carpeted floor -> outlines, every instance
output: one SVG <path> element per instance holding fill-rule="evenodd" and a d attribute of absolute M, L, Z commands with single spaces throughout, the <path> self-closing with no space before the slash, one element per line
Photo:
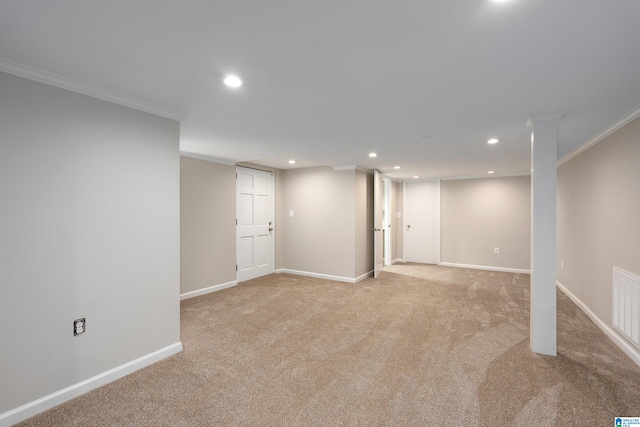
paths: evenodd
<path fill-rule="evenodd" d="M 351 284 L 283 274 L 268 276 L 243 283 L 235 287 L 181 302 L 181 338 L 185 351 L 25 421 L 19 426 L 290 426 L 502 426 L 515 425 L 538 426 L 613 426 L 614 416 L 640 416 L 640 368 L 625 355 L 562 293 L 558 293 L 558 357 L 534 355 L 529 348 L 528 275 L 417 265 L 389 266 L 379 278 Z"/>

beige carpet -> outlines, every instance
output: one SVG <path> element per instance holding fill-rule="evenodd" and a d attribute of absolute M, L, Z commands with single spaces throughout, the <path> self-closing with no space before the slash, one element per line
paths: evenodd
<path fill-rule="evenodd" d="M 223 291 L 183 301 L 181 335 L 185 351 L 21 423 L 25 426 L 199 426 L 260 426 L 283 425 L 318 426 L 479 426 L 612 426 L 614 416 L 640 416 L 640 368 L 629 359 L 561 292 L 558 296 L 558 357 L 539 356 L 530 351 L 528 333 L 528 275 L 470 270 L 423 265 L 398 265 L 388 268 L 379 279 L 350 284 L 283 274 L 253 280 Z"/>

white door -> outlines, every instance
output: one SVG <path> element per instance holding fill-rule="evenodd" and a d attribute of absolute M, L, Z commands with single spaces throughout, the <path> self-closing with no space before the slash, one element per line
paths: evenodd
<path fill-rule="evenodd" d="M 405 240 L 405 260 L 411 262 L 438 264 L 440 256 L 440 180 L 432 181 L 410 182 L 405 183 Z"/>
<path fill-rule="evenodd" d="M 383 207 L 383 216 L 382 220 L 383 226 L 383 241 L 384 251 L 383 255 L 384 261 L 384 266 L 387 266 L 391 264 L 391 243 L 392 239 L 391 218 L 391 205 L 390 201 L 391 197 L 391 181 L 388 177 L 383 179 L 384 198 Z"/>
<path fill-rule="evenodd" d="M 382 175 L 378 171 L 374 171 L 374 228 L 371 230 L 374 234 L 374 278 L 378 277 L 384 266 L 383 239 L 383 235 L 382 230 L 383 224 L 382 220 L 383 216 L 383 188 Z"/>
<path fill-rule="evenodd" d="M 274 192 L 273 174 L 269 172 L 237 167 L 237 192 L 236 196 L 237 210 L 237 281 L 240 282 L 269 274 L 274 272 Z"/>

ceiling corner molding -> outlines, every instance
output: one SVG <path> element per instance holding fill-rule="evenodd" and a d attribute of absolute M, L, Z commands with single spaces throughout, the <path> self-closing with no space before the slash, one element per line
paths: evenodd
<path fill-rule="evenodd" d="M 369 174 L 373 174 L 373 170 L 364 168 L 365 167 L 357 166 L 356 166 L 355 170 Z"/>
<path fill-rule="evenodd" d="M 237 162 L 225 159 L 194 153 L 184 151 L 180 151 L 180 156 L 194 159 L 201 160 L 213 163 L 221 164 L 229 166 L 235 166 Z"/>
<path fill-rule="evenodd" d="M 514 177 L 525 176 L 529 176 L 532 174 L 529 172 L 514 172 L 510 173 L 480 174 L 476 175 L 456 176 L 446 177 L 439 178 L 443 181 L 455 180 L 478 179 L 501 178 Z"/>
<path fill-rule="evenodd" d="M 367 169 L 363 167 L 356 165 L 344 165 L 340 166 L 333 166 L 334 171 L 340 171 L 355 170 L 366 173 L 373 173 L 373 170 Z"/>
<path fill-rule="evenodd" d="M 359 167 L 356 165 L 345 165 L 341 166 L 335 166 L 332 168 L 336 171 L 357 170 L 356 169 Z"/>
<path fill-rule="evenodd" d="M 589 148 L 606 138 L 640 116 L 640 105 L 626 115 L 603 130 L 595 135 L 583 144 L 570 152 L 558 161 L 558 167 L 566 163 L 570 160 Z"/>
<path fill-rule="evenodd" d="M 535 122 L 540 121 L 558 121 L 564 116 L 564 112 L 559 112 L 555 113 L 552 113 L 532 115 L 527 119 L 526 124 L 527 128 L 533 128 Z"/>
<path fill-rule="evenodd" d="M 186 114 L 181 113 L 116 93 L 83 83 L 55 74 L 0 58 L 0 71 L 53 86 L 124 106 L 152 114 L 178 121 L 182 121 L 186 118 Z"/>

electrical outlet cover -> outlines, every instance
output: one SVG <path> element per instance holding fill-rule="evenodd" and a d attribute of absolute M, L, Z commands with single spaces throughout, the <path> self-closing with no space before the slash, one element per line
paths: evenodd
<path fill-rule="evenodd" d="M 82 318 L 74 320 L 73 325 L 74 323 L 74 336 L 76 336 L 82 334 L 86 331 L 86 318 Z"/>

